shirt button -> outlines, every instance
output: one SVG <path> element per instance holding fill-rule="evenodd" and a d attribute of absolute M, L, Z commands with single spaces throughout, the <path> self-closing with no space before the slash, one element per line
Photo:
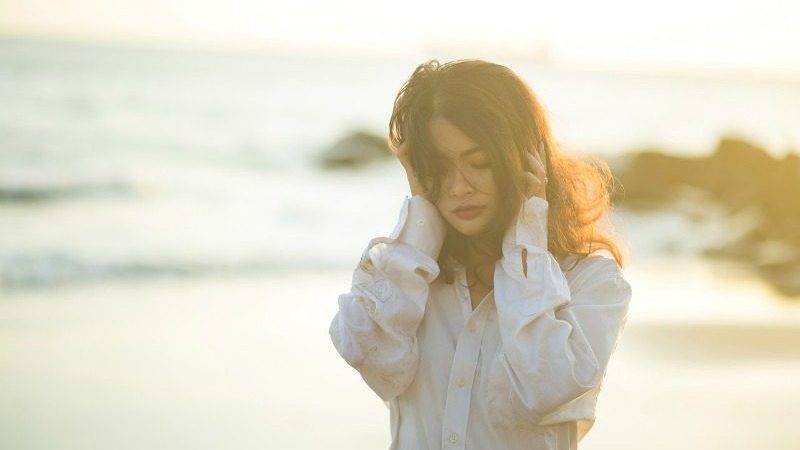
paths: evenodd
<path fill-rule="evenodd" d="M 458 377 L 457 382 L 458 387 L 463 387 L 465 384 L 465 380 L 463 378 L 459 378 Z"/>
<path fill-rule="evenodd" d="M 457 433 L 453 432 L 454 433 L 451 433 L 449 437 L 449 441 L 452 443 L 456 443 L 457 442 L 459 437 Z"/>
<path fill-rule="evenodd" d="M 376 281 L 374 285 L 372 290 L 380 301 L 385 301 L 392 296 L 392 288 L 388 280 L 384 279 L 379 279 L 381 280 Z"/>

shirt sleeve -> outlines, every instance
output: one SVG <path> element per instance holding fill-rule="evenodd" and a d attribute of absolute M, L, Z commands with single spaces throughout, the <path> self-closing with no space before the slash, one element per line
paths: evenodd
<path fill-rule="evenodd" d="M 329 333 L 336 350 L 348 364 L 357 370 L 368 385 L 382 400 L 388 401 L 400 394 L 411 384 L 417 370 L 419 353 L 416 331 L 423 317 L 429 294 L 429 285 L 439 274 L 438 257 L 446 232 L 446 227 L 435 205 L 421 196 L 405 197 L 397 224 L 388 237 L 376 237 L 369 242 L 353 275 L 351 289 L 338 297 L 338 310 L 329 327 Z"/>
<path fill-rule="evenodd" d="M 501 336 L 501 350 L 492 362 L 489 377 L 487 403 L 497 421 L 511 427 L 527 427 L 547 425 L 564 420 L 580 420 L 593 424 L 594 404 L 611 355 L 616 346 L 627 319 L 631 289 L 614 258 L 597 252 L 582 262 L 571 289 L 556 259 L 547 249 L 547 200 L 534 196 L 524 204 L 515 224 L 505 236 L 503 244 L 503 256 L 495 270 L 495 300 Z"/>

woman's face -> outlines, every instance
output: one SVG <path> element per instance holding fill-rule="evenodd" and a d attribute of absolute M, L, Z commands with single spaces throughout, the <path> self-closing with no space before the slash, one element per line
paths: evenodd
<path fill-rule="evenodd" d="M 483 149 L 452 123 L 443 118 L 434 117 L 429 124 L 433 142 L 443 159 L 445 170 L 440 176 L 441 190 L 436 205 L 443 218 L 454 228 L 465 235 L 473 235 L 479 232 L 495 217 L 498 207 L 497 191 L 487 149 Z M 477 206 L 481 209 L 468 210 L 460 213 L 455 209 L 469 206 Z"/>

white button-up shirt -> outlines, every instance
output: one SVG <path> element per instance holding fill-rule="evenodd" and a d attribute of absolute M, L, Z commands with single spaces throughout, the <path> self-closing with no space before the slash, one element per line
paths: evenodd
<path fill-rule="evenodd" d="M 463 265 L 456 265 L 456 283 L 447 284 L 439 278 L 438 258 L 447 228 L 435 205 L 423 197 L 416 195 L 405 198 L 395 230 L 389 236 L 371 239 L 354 273 L 350 292 L 338 296 L 339 309 L 328 329 L 334 346 L 345 361 L 360 373 L 365 382 L 390 408 L 391 450 L 460 449 L 574 449 L 595 422 L 595 406 L 610 356 L 615 349 L 627 318 L 631 289 L 609 251 L 599 250 L 575 264 L 575 254 L 559 261 L 547 249 L 547 201 L 535 196 L 527 200 L 503 242 L 503 257 L 495 264 L 494 287 L 473 310 Z M 522 263 L 523 249 L 527 249 L 527 275 Z"/>

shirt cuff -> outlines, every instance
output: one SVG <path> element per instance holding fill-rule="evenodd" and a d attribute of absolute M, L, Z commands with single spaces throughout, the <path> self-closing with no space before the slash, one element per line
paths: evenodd
<path fill-rule="evenodd" d="M 421 195 L 406 196 L 403 203 L 397 224 L 389 237 L 410 245 L 426 254 L 434 260 L 437 260 L 447 232 L 447 227 L 436 206 Z"/>
<path fill-rule="evenodd" d="M 549 203 L 544 198 L 537 196 L 533 196 L 525 201 L 522 206 L 513 227 L 509 230 L 504 239 L 503 248 L 514 248 L 529 245 L 545 250 L 548 248 L 548 217 Z"/>

